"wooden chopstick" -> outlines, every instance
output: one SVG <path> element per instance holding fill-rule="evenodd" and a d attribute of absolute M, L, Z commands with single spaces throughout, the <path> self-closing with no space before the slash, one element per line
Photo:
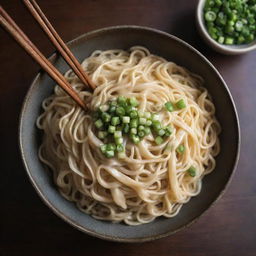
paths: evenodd
<path fill-rule="evenodd" d="M 83 83 L 87 85 L 93 90 L 95 89 L 95 85 L 91 80 L 84 70 L 82 68 L 80 64 L 67 46 L 63 41 L 51 24 L 38 5 L 35 0 L 25 0 L 23 1 L 31 13 L 44 31 L 51 41 L 61 54 L 67 63 L 74 71 Z"/>
<path fill-rule="evenodd" d="M 4 10 L 0 5 L 0 22 L 6 31 L 10 33 L 13 37 L 27 52 L 36 62 L 38 62 L 41 67 L 62 87 L 63 91 L 64 90 L 76 101 L 78 105 L 85 109 L 87 108 L 85 102 L 81 99 L 77 93 L 66 80 L 62 74 L 52 65 L 38 49 L 29 39 L 13 20 Z"/>

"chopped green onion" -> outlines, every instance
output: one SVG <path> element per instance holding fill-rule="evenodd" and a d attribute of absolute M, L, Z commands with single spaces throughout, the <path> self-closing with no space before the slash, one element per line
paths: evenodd
<path fill-rule="evenodd" d="M 196 175 L 196 168 L 192 166 L 187 170 L 188 173 L 191 177 L 195 177 Z"/>
<path fill-rule="evenodd" d="M 135 118 L 138 116 L 138 112 L 134 110 L 130 112 L 130 117 L 134 119 Z"/>
<path fill-rule="evenodd" d="M 117 137 L 119 138 L 115 138 L 115 141 L 116 145 L 122 144 L 123 142 L 123 138 L 121 137 Z"/>
<path fill-rule="evenodd" d="M 100 146 L 101 152 L 104 153 L 105 153 L 107 149 L 107 145 L 105 144 L 104 144 Z"/>
<path fill-rule="evenodd" d="M 113 118 L 112 116 L 111 123 L 114 127 L 115 126 L 119 124 L 120 124 L 120 118 L 116 116 L 114 116 Z"/>
<path fill-rule="evenodd" d="M 243 22 L 239 20 L 240 21 L 237 21 L 235 25 L 236 31 L 241 31 L 243 27 Z"/>
<path fill-rule="evenodd" d="M 205 13 L 205 17 L 206 21 L 214 21 L 216 18 L 216 13 L 212 11 L 209 11 Z"/>
<path fill-rule="evenodd" d="M 124 133 L 128 133 L 130 129 L 130 128 L 129 124 L 125 124 L 123 130 Z"/>
<path fill-rule="evenodd" d="M 99 130 L 103 125 L 103 123 L 101 119 L 97 119 L 99 120 L 95 121 L 95 125 Z"/>
<path fill-rule="evenodd" d="M 250 34 L 250 35 L 246 37 L 247 44 L 248 43 L 249 43 L 254 40 L 254 35 Z"/>
<path fill-rule="evenodd" d="M 185 150 L 185 149 L 184 145 L 179 145 L 176 150 L 179 154 L 183 154 Z"/>
<path fill-rule="evenodd" d="M 110 144 L 107 144 L 107 146 L 106 150 L 109 151 L 113 151 L 111 150 L 115 151 L 116 149 L 116 145 L 112 143 L 108 143 Z"/>
<path fill-rule="evenodd" d="M 256 4 L 255 0 L 224 0 L 226 1 L 218 0 L 213 1 L 211 0 L 206 0 L 204 8 L 204 18 L 206 27 L 210 36 L 219 43 L 229 45 L 241 44 L 250 43 L 255 40 L 256 34 L 255 23 L 256 25 Z"/>
<path fill-rule="evenodd" d="M 165 128 L 165 136 L 170 136 L 171 135 L 173 130 L 172 127 L 168 126 L 166 127 Z"/>
<path fill-rule="evenodd" d="M 151 130 L 149 127 L 145 127 L 144 129 L 145 135 L 146 135 L 150 134 Z"/>
<path fill-rule="evenodd" d="M 110 106 L 117 106 L 117 101 L 116 100 L 112 100 L 111 102 L 110 100 Z"/>
<path fill-rule="evenodd" d="M 130 123 L 130 117 L 128 116 L 123 116 L 122 118 L 122 122 L 126 124 Z"/>
<path fill-rule="evenodd" d="M 130 127 L 132 128 L 136 128 L 138 125 L 138 119 L 132 119 L 130 123 Z"/>
<path fill-rule="evenodd" d="M 108 133 L 105 131 L 99 131 L 98 133 L 98 137 L 101 139 L 105 139 L 103 138 L 107 137 Z"/>
<path fill-rule="evenodd" d="M 114 138 L 118 138 L 122 137 L 122 131 L 115 131 L 114 134 Z"/>
<path fill-rule="evenodd" d="M 144 117 L 144 112 L 142 111 L 138 111 L 138 116 L 140 117 Z"/>
<path fill-rule="evenodd" d="M 130 112 L 136 110 L 136 108 L 132 106 L 127 106 L 125 109 L 127 114 L 130 114 Z"/>
<path fill-rule="evenodd" d="M 160 136 L 163 136 L 165 134 L 165 130 L 164 129 L 160 129 L 158 132 L 159 137 Z"/>
<path fill-rule="evenodd" d="M 227 37 L 225 40 L 225 44 L 230 45 L 232 45 L 234 43 L 234 39 L 230 37 Z"/>
<path fill-rule="evenodd" d="M 137 128 L 131 128 L 130 133 L 133 134 L 137 134 Z"/>
<path fill-rule="evenodd" d="M 152 121 L 151 120 L 147 120 L 146 122 L 146 126 L 151 126 L 152 125 Z"/>
<path fill-rule="evenodd" d="M 170 112 L 172 112 L 174 109 L 173 105 L 170 101 L 165 103 L 165 108 Z"/>
<path fill-rule="evenodd" d="M 225 40 L 226 39 L 222 36 L 221 35 L 218 39 L 218 43 L 223 44 Z"/>
<path fill-rule="evenodd" d="M 152 119 L 151 117 L 152 121 L 158 121 L 160 118 L 160 116 L 156 114 L 152 114 Z"/>
<path fill-rule="evenodd" d="M 122 107 L 117 107 L 116 110 L 116 114 L 120 116 L 124 116 L 125 114 L 125 109 Z"/>
<path fill-rule="evenodd" d="M 101 118 L 102 116 L 102 119 L 105 123 L 110 122 L 111 118 L 111 115 L 105 112 L 103 112 Z"/>
<path fill-rule="evenodd" d="M 130 105 L 135 107 L 138 106 L 138 102 L 136 98 L 134 97 L 130 98 L 129 101 Z"/>
<path fill-rule="evenodd" d="M 105 152 L 105 156 L 108 158 L 110 158 L 114 157 L 114 151 L 112 150 L 107 151 Z"/>
<path fill-rule="evenodd" d="M 144 131 L 145 127 L 143 125 L 139 125 L 138 130 L 139 131 Z"/>
<path fill-rule="evenodd" d="M 123 144 L 118 144 L 116 147 L 116 151 L 119 152 L 123 152 L 124 151 L 124 147 Z"/>
<path fill-rule="evenodd" d="M 140 142 L 143 137 L 151 133 L 151 129 L 154 129 L 154 132 L 157 137 L 155 139 L 156 144 L 160 145 L 163 141 L 162 136 L 169 136 L 172 132 L 171 126 L 163 127 L 160 121 L 159 122 L 160 117 L 158 114 L 154 113 L 138 111 L 137 107 L 139 103 L 136 98 L 125 98 L 124 96 L 120 96 L 115 100 L 109 101 L 107 105 L 101 105 L 97 111 L 93 112 L 93 116 L 96 117 L 95 126 L 101 131 L 98 131 L 98 138 L 103 140 L 104 144 L 100 146 L 100 150 L 106 157 L 110 158 L 115 156 L 115 152 L 117 152 L 117 158 L 125 158 L 125 148 L 123 144 L 124 141 L 123 134 L 127 134 L 130 133 L 130 138 L 136 145 Z M 169 101 L 164 104 L 169 111 L 174 109 L 173 105 Z M 114 140 L 115 144 L 112 143 Z"/>
<path fill-rule="evenodd" d="M 141 125 L 145 125 L 147 121 L 146 118 L 141 117 L 139 118 L 139 122 Z"/>
<path fill-rule="evenodd" d="M 186 105 L 183 99 L 179 100 L 176 104 L 176 106 L 178 109 L 182 109 L 186 107 Z"/>
<path fill-rule="evenodd" d="M 116 127 L 111 125 L 108 127 L 108 132 L 112 134 L 114 134 L 115 130 L 116 132 Z"/>
<path fill-rule="evenodd" d="M 119 96 L 117 99 L 118 104 L 122 106 L 125 105 L 126 101 L 126 98 L 123 96 Z"/>
<path fill-rule="evenodd" d="M 151 113 L 149 112 L 145 112 L 144 115 L 144 117 L 148 119 L 151 118 Z"/>
<path fill-rule="evenodd" d="M 221 6 L 222 4 L 222 0 L 215 0 L 215 4 L 218 6 Z"/>
<path fill-rule="evenodd" d="M 136 135 L 133 134 L 131 137 L 132 141 L 136 144 L 138 144 L 140 142 L 140 138 Z"/>
<path fill-rule="evenodd" d="M 107 112 L 111 113 L 115 113 L 116 109 L 116 106 L 110 106 L 109 111 Z"/>
<path fill-rule="evenodd" d="M 241 44 L 245 42 L 245 38 L 243 36 L 239 36 L 237 40 L 239 44 Z"/>
<path fill-rule="evenodd" d="M 145 132 L 143 131 L 139 131 L 138 134 L 139 137 L 144 137 L 145 136 Z"/>
<path fill-rule="evenodd" d="M 109 107 L 108 105 L 102 105 L 99 107 L 100 111 L 104 112 L 108 111 Z"/>
<path fill-rule="evenodd" d="M 233 31 L 234 33 L 234 27 L 230 26 L 228 26 L 225 28 L 225 32 L 230 35 L 232 34 Z"/>
<path fill-rule="evenodd" d="M 162 127 L 161 123 L 158 121 L 153 121 L 153 124 L 152 124 L 155 131 L 157 131 L 161 129 Z"/>
<path fill-rule="evenodd" d="M 158 145 L 162 144 L 163 140 L 164 139 L 160 136 L 157 136 L 155 139 L 156 144 Z"/>

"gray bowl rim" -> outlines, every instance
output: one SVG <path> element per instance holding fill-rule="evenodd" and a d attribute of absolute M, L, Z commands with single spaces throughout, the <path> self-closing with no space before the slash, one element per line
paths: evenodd
<path fill-rule="evenodd" d="M 204 23 L 202 16 L 204 16 L 202 14 L 204 6 L 204 4 L 206 0 L 199 0 L 198 3 L 196 13 L 197 24 L 202 33 L 205 40 L 209 45 L 217 51 L 221 53 L 229 54 L 233 55 L 246 53 L 250 51 L 256 50 L 256 39 L 254 39 L 251 43 L 242 45 L 241 46 L 237 45 L 239 47 L 235 48 L 227 45 L 223 45 L 217 42 L 212 38 L 211 38 L 206 29 Z"/>
<path fill-rule="evenodd" d="M 149 234 L 147 237 L 135 238 L 119 238 L 114 236 L 101 234 L 82 226 L 69 218 L 52 204 L 49 201 L 42 191 L 41 191 L 36 182 L 31 175 L 32 171 L 28 167 L 22 143 L 22 136 L 23 118 L 26 112 L 26 108 L 29 107 L 29 99 L 33 94 L 34 88 L 37 81 L 44 71 L 40 70 L 32 82 L 24 99 L 20 114 L 18 131 L 19 137 L 19 146 L 24 167 L 31 183 L 34 188 L 41 199 L 56 215 L 75 228 L 89 235 L 105 240 L 117 242 L 134 243 L 146 242 L 155 240 L 174 234 L 179 231 L 180 231 L 196 222 L 202 216 L 221 198 L 233 178 L 239 159 L 241 139 L 240 127 L 238 115 L 233 98 L 224 80 L 218 71 L 208 59 L 192 46 L 177 37 L 157 29 L 142 26 L 132 25 L 121 25 L 115 26 L 106 27 L 85 33 L 67 43 L 68 47 L 78 43 L 85 37 L 89 37 L 98 34 L 103 34 L 109 31 L 128 30 L 149 31 L 166 37 L 170 39 L 178 41 L 182 45 L 198 55 L 208 64 L 220 79 L 229 96 L 232 106 L 236 123 L 237 137 L 236 145 L 237 145 L 235 161 L 234 161 L 230 175 L 226 183 L 218 195 L 206 209 L 188 223 L 177 229 L 153 236 Z M 52 61 L 57 57 L 56 50 L 48 59 Z"/>

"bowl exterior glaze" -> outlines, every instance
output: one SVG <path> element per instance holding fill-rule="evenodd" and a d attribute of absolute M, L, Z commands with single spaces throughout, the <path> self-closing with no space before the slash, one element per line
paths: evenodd
<path fill-rule="evenodd" d="M 53 182 L 51 174 L 38 159 L 38 151 L 41 136 L 35 124 L 37 118 L 42 111 L 41 106 L 43 100 L 53 93 L 55 82 L 43 71 L 38 74 L 30 87 L 24 102 L 20 118 L 19 139 L 22 158 L 28 175 L 36 191 L 53 212 L 70 224 L 87 234 L 108 240 L 123 242 L 142 242 L 157 239 L 174 233 L 189 225 L 199 218 L 223 193 L 235 169 L 238 160 L 240 140 L 240 132 L 238 118 L 232 97 L 224 81 L 218 72 L 205 57 L 187 43 L 169 34 L 153 29 L 135 26 L 118 26 L 98 30 L 82 35 L 67 44 L 80 62 L 87 57 L 95 50 L 99 49 L 103 50 L 116 48 L 125 49 L 135 45 L 141 45 L 147 47 L 151 52 L 176 63 L 203 77 L 205 81 L 204 85 L 210 93 L 216 107 L 216 115 L 222 127 L 222 132 L 220 136 L 221 146 L 221 153 L 218 155 L 216 169 L 204 178 L 201 193 L 183 206 L 179 214 L 174 218 L 158 218 L 151 223 L 137 226 L 130 226 L 120 223 L 113 223 L 97 220 L 79 211 L 75 204 L 66 200 L 61 196 Z M 55 53 L 50 59 L 61 73 L 66 72 L 69 68 L 63 59 Z"/>

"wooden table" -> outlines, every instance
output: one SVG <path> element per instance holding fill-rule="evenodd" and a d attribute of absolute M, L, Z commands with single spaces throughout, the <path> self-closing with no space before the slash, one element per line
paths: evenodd
<path fill-rule="evenodd" d="M 158 256 L 171 255 L 202 255 L 222 256 L 237 255 L 241 256 L 250 255 L 256 255 L 256 124 L 256 51 L 240 56 L 226 56 L 215 53 L 203 43 L 196 30 L 194 19 L 197 1 L 179 0 L 125 0 L 121 1 L 109 0 L 89 0 L 85 1 L 55 0 L 48 1 L 38 0 L 40 5 L 66 42 L 85 32 L 107 26 L 122 24 L 133 24 L 154 27 L 175 35 L 183 39 L 201 51 L 217 68 L 223 76 L 229 87 L 235 100 L 240 119 L 242 134 L 241 156 L 237 170 L 232 182 L 222 199 L 195 224 L 188 228 L 172 236 L 152 242 L 141 244 L 122 244 L 103 241 L 86 235 L 76 230 L 53 214 L 41 201 L 29 181 L 22 164 L 17 141 L 19 114 L 22 102 L 32 80 L 39 68 L 3 30 L 0 31 L 0 74 L 1 84 L 0 89 L 1 133 L 1 170 L 0 187 L 1 191 L 0 216 L 0 255 L 34 255 L 38 256 L 61 255 L 136 255 Z M 54 49 L 24 7 L 22 1 L 12 0 L 1 0 L 1 4 L 14 18 L 46 55 L 50 55 Z"/>

